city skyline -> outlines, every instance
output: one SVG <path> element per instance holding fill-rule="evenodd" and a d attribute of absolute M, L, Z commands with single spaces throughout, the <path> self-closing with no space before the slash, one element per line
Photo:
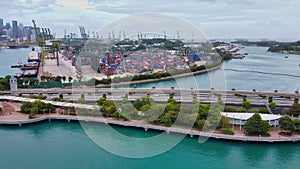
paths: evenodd
<path fill-rule="evenodd" d="M 24 23 L 24 25 L 32 25 L 31 20 L 35 18 L 38 26 L 50 27 L 57 35 L 57 37 L 63 37 L 65 29 L 69 33 L 74 32 L 79 35 L 79 26 L 82 25 L 92 32 L 116 20 L 133 14 L 137 14 L 145 12 L 153 12 L 164 13 L 184 19 L 194 25 L 210 39 L 219 38 L 244 38 L 255 39 L 288 40 L 292 41 L 299 40 L 299 36 L 300 32 L 297 27 L 300 20 L 297 16 L 298 11 L 297 6 L 299 6 L 300 2 L 296 0 L 291 0 L 287 1 L 281 0 L 268 0 L 264 1 L 254 0 L 245 0 L 238 2 L 231 0 L 219 1 L 221 0 L 192 0 L 185 2 L 168 0 L 163 3 L 155 2 L 128 0 L 129 1 L 119 0 L 116 1 L 102 0 L 14 0 L 13 2 L 5 0 L 0 2 L 1 17 L 11 21 L 18 20 Z"/>

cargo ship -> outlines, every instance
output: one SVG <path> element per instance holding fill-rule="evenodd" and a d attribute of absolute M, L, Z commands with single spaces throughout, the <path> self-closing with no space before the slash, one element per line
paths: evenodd
<path fill-rule="evenodd" d="M 40 56 L 39 52 L 36 51 L 35 48 L 32 48 L 32 51 L 29 52 L 27 57 L 27 61 L 30 62 L 40 62 Z"/>
<path fill-rule="evenodd" d="M 21 64 L 19 63 L 18 65 L 10 66 L 13 68 L 21 68 L 19 69 L 23 71 L 21 72 L 16 74 L 17 77 L 25 77 L 36 78 L 38 74 L 38 72 L 40 61 L 40 56 L 39 52 L 36 51 L 35 48 L 31 48 L 33 49 L 28 53 L 27 59 L 28 63 L 26 64 Z"/>

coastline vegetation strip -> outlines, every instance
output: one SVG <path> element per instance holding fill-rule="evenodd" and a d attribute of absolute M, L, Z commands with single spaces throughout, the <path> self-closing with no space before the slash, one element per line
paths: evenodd
<path fill-rule="evenodd" d="M 300 142 L 300 137 L 296 136 L 290 137 L 263 137 L 247 136 L 229 135 L 221 134 L 210 132 L 204 132 L 191 129 L 175 127 L 169 127 L 153 125 L 149 123 L 134 121 L 120 121 L 111 119 L 103 118 L 88 117 L 78 116 L 56 115 L 46 115 L 48 116 L 39 117 L 35 119 L 21 120 L 0 121 L 0 125 L 17 125 L 21 126 L 24 124 L 28 124 L 46 121 L 57 120 L 65 120 L 69 122 L 73 121 L 92 122 L 99 123 L 116 125 L 128 127 L 142 128 L 146 131 L 149 129 L 155 130 L 164 131 L 168 134 L 173 133 L 190 135 L 188 136 L 192 137 L 196 136 L 203 137 L 207 137 L 216 139 L 220 139 L 238 141 L 261 142 L 275 143 L 284 142 Z"/>
<path fill-rule="evenodd" d="M 296 75 L 284 73 L 280 73 L 274 72 L 275 73 L 269 72 L 265 72 L 253 70 L 237 69 L 233 69 L 232 69 L 225 68 L 221 70 L 225 70 L 239 72 L 249 72 L 263 74 L 272 75 L 287 76 L 291 77 L 300 78 L 300 75 Z"/>
<path fill-rule="evenodd" d="M 222 63 L 217 63 L 217 64 L 206 66 L 201 66 L 193 68 L 190 69 L 190 71 L 184 70 L 182 70 L 186 72 L 175 73 L 169 72 L 160 72 L 153 74 L 137 75 L 120 78 L 121 77 L 114 78 L 113 80 L 109 78 L 110 79 L 103 79 L 101 80 L 93 79 L 89 81 L 85 82 L 85 85 L 89 85 L 88 86 L 97 84 L 96 85 L 96 87 L 108 87 L 112 85 L 123 86 L 121 85 L 135 84 L 139 84 L 152 82 L 168 80 L 175 78 L 179 78 L 184 77 L 195 75 L 208 72 L 213 71 L 222 67 Z"/>

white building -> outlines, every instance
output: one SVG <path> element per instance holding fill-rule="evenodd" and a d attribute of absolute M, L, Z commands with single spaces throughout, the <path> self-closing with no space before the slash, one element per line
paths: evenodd
<path fill-rule="evenodd" d="M 241 129 L 241 127 L 244 126 L 247 120 L 255 114 L 253 113 L 235 113 L 225 112 L 221 112 L 221 115 L 226 117 L 230 119 L 231 124 L 240 126 L 240 131 Z M 279 120 L 282 116 L 281 115 L 267 114 L 258 114 L 261 116 L 262 120 L 267 121 L 270 125 L 275 127 L 279 125 Z"/>

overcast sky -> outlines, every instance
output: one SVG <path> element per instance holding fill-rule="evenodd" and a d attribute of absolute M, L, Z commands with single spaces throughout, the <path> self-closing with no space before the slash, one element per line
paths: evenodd
<path fill-rule="evenodd" d="M 133 14 L 137 14 L 145 12 L 157 12 L 167 14 L 181 18 L 191 23 L 204 33 L 209 39 L 220 38 L 244 38 L 257 39 L 264 38 L 282 40 L 300 40 L 300 0 L 159 0 L 65 0 L 0 0 L 0 18 L 4 18 L 4 22 L 11 22 L 11 20 L 17 20 L 27 25 L 32 25 L 31 20 L 35 19 L 37 24 L 45 27 L 49 27 L 59 36 L 63 36 L 65 30 L 79 34 L 79 25 L 83 25 L 91 32 L 119 19 Z"/>

